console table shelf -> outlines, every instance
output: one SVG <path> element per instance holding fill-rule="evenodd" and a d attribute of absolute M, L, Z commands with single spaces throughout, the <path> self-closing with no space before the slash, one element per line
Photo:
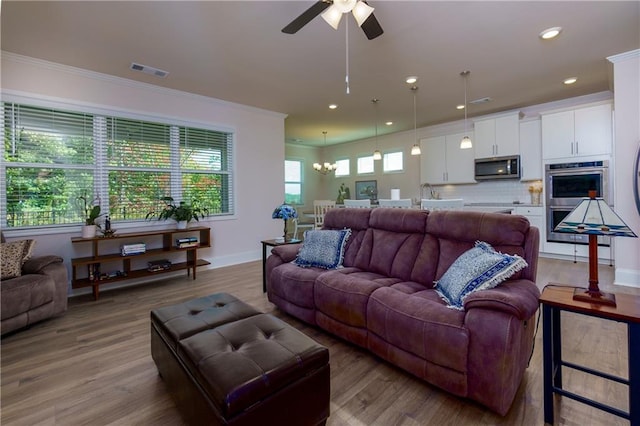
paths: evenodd
<path fill-rule="evenodd" d="M 117 234 L 110 237 L 95 237 L 91 238 L 71 237 L 72 243 L 91 243 L 91 255 L 72 259 L 72 288 L 92 287 L 94 298 L 98 299 L 100 285 L 126 280 L 156 275 L 181 270 L 187 270 L 187 275 L 193 274 L 193 279 L 196 279 L 196 268 L 211 263 L 202 259 L 198 259 L 197 254 L 198 249 L 210 247 L 210 227 L 193 227 L 186 229 L 175 229 Z M 161 238 L 162 247 L 147 250 L 143 253 L 125 256 L 114 252 L 100 254 L 100 244 L 120 240 L 129 240 L 148 241 L 154 238 Z M 140 258 L 157 259 L 163 255 L 179 253 L 184 251 L 186 255 L 186 262 L 173 263 L 166 269 L 155 271 L 150 271 L 146 268 L 132 269 L 132 261 Z M 77 267 L 85 265 L 98 265 L 108 262 L 122 262 L 122 275 L 110 277 L 97 277 L 78 278 Z M 193 247 L 181 248 L 176 247 L 173 243 L 174 235 L 186 233 L 198 233 L 198 245 Z"/>

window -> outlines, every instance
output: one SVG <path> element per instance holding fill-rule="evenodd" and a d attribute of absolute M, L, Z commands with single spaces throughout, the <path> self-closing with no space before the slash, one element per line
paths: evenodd
<path fill-rule="evenodd" d="M 285 203 L 292 204 L 303 204 L 302 199 L 302 169 L 303 163 L 299 160 L 285 160 Z"/>
<path fill-rule="evenodd" d="M 357 162 L 357 174 L 370 174 L 374 173 L 374 162 L 373 155 L 362 157 L 358 157 Z"/>
<path fill-rule="evenodd" d="M 336 163 L 337 167 L 335 171 L 335 176 L 349 176 L 350 174 L 350 160 L 348 159 L 340 159 L 342 160 L 337 160 Z"/>
<path fill-rule="evenodd" d="M 211 215 L 233 214 L 232 179 L 232 133 L 123 118 L 22 105 L 4 102 L 2 106 L 5 145 L 0 172 L 2 223 L 9 227 L 32 227 L 82 223 L 83 217 L 77 198 L 83 196 L 100 203 L 103 213 L 108 213 L 112 220 L 142 220 L 151 211 L 162 205 L 160 198 L 166 196 L 192 203 L 207 209 Z"/>
<path fill-rule="evenodd" d="M 398 151 L 396 152 L 391 152 L 383 154 L 383 172 L 392 172 L 403 171 L 403 151 Z"/>

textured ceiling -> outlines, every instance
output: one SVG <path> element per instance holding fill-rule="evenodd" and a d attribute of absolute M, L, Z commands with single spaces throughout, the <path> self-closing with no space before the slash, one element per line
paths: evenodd
<path fill-rule="evenodd" d="M 410 75 L 418 76 L 417 115 L 418 127 L 460 119 L 464 113 L 454 108 L 464 100 L 464 82 L 459 72 L 469 69 L 468 99 L 491 97 L 492 102 L 468 106 L 469 117 L 603 91 L 610 90 L 611 69 L 605 57 L 640 48 L 640 2 L 597 1 L 471 2 L 401 1 L 368 0 L 385 34 L 368 41 L 351 16 L 346 14 L 336 32 L 318 16 L 295 35 L 284 34 L 279 30 L 313 4 L 313 0 L 297 1 L 176 1 L 82 1 L 1 1 L 1 47 L 6 51 L 288 114 L 285 124 L 286 141 L 308 145 L 322 145 L 324 129 L 329 144 L 372 137 L 377 116 L 379 134 L 413 129 L 413 95 L 404 79 Z M 169 71 L 169 76 L 163 79 L 130 70 L 131 61 Z M 537 37 L 541 30 L 554 26 L 564 27 L 559 39 L 543 41 Z M 346 54 L 346 17 L 348 21 L 350 95 L 345 94 Z M 562 84 L 563 78 L 577 76 L 578 82 L 570 87 Z M 336 110 L 328 110 L 330 102 L 340 105 Z M 370 99 L 381 99 L 376 110 Z M 381 124 L 393 120 L 392 127 Z"/>

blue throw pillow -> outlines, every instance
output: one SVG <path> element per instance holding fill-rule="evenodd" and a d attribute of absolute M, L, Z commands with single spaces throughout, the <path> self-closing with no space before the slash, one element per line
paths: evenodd
<path fill-rule="evenodd" d="M 327 269 L 333 269 L 342 267 L 342 265 L 346 243 L 351 233 L 351 229 L 345 229 L 341 230 L 310 230 L 305 232 L 302 246 L 294 263 L 302 267 L 317 267 Z"/>
<path fill-rule="evenodd" d="M 509 255 L 497 252 L 492 246 L 485 242 L 477 241 L 474 247 L 458 257 L 436 284 L 435 290 L 451 308 L 462 310 L 464 298 L 471 293 L 476 291 L 495 287 L 518 271 L 528 266 L 525 260 L 517 255 Z"/>

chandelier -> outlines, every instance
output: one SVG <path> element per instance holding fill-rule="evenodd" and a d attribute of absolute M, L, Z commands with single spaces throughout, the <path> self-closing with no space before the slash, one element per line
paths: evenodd
<path fill-rule="evenodd" d="M 332 172 L 336 170 L 338 164 L 334 163 L 333 164 L 328 162 L 320 163 L 317 162 L 313 164 L 313 166 L 314 170 L 319 173 L 325 175 Z M 324 139 L 324 146 L 326 149 L 326 137 L 327 131 L 323 131 Z"/>

